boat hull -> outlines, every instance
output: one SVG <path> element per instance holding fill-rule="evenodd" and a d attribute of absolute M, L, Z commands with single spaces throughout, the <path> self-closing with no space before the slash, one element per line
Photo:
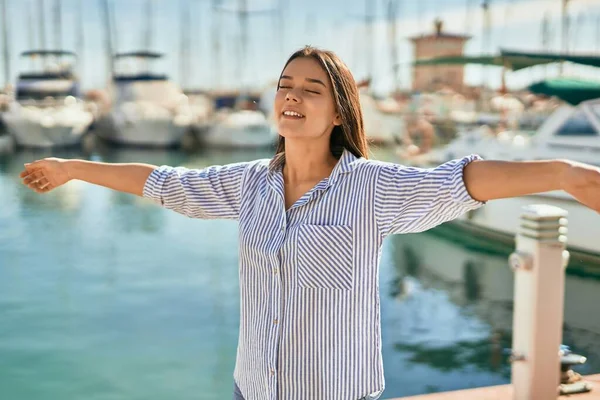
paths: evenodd
<path fill-rule="evenodd" d="M 201 145 L 207 147 L 236 148 L 263 148 L 275 145 L 278 135 L 273 125 L 261 112 L 255 111 L 242 110 L 242 111 L 225 112 L 215 117 L 211 124 L 205 130 L 198 130 L 198 140 Z"/>
<path fill-rule="evenodd" d="M 1 134 L 0 132 L 0 154 L 11 154 L 15 149 L 15 144 L 14 139 L 12 136 L 5 134 Z"/>
<path fill-rule="evenodd" d="M 482 233 L 488 232 L 492 235 L 497 234 L 503 234 L 513 238 L 519 227 L 519 218 L 524 206 L 542 203 L 562 208 L 568 212 L 568 240 L 567 247 L 571 250 L 600 261 L 600 224 L 593 223 L 598 217 L 596 212 L 582 205 L 568 195 L 558 192 L 551 192 L 538 195 L 519 197 L 489 201 L 484 207 L 468 213 L 457 219 L 453 223 L 474 227 Z"/>
<path fill-rule="evenodd" d="M 98 137 L 111 143 L 122 146 L 141 147 L 155 147 L 159 148 L 170 147 L 174 147 L 180 145 L 183 138 L 190 128 L 187 124 L 177 125 L 172 118 L 157 119 L 159 118 L 127 120 L 120 119 L 111 114 L 102 117 L 98 120 L 95 128 L 95 132 Z"/>
<path fill-rule="evenodd" d="M 7 132 L 13 137 L 17 146 L 31 148 L 41 148 L 64 147 L 76 146 L 80 144 L 83 136 L 87 131 L 92 121 L 91 116 L 88 122 L 74 125 L 55 125 L 50 127 L 44 126 L 38 121 L 32 121 L 17 115 L 4 114 L 3 119 Z"/>
<path fill-rule="evenodd" d="M 272 146 L 275 144 L 276 134 L 267 126 L 230 127 L 217 125 L 205 130 L 198 134 L 198 139 L 201 145 L 208 147 L 252 148 L 259 148 Z"/>

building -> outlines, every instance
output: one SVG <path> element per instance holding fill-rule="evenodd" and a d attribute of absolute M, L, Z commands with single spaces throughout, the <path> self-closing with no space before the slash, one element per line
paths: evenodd
<path fill-rule="evenodd" d="M 464 52 L 464 45 L 472 37 L 465 35 L 452 34 L 443 32 L 443 22 L 438 19 L 434 21 L 434 32 L 430 34 L 426 34 L 410 38 L 414 47 L 413 59 L 417 60 L 445 56 L 462 56 Z M 448 87 L 458 91 L 462 90 L 464 78 L 464 65 L 440 65 L 438 66 L 413 66 L 412 87 L 413 91 L 432 91 L 444 87 Z"/>

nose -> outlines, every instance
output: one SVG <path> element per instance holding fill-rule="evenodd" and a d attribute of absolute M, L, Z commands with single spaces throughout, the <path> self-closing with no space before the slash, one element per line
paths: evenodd
<path fill-rule="evenodd" d="M 286 94 L 285 100 L 288 101 L 292 101 L 297 103 L 300 102 L 300 99 L 295 90 L 289 90 Z"/>

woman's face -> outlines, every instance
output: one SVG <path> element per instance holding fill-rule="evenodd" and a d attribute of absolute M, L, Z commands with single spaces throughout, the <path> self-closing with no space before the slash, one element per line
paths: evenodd
<path fill-rule="evenodd" d="M 286 138 L 299 138 L 312 139 L 328 137 L 335 125 L 341 125 L 341 120 L 335 109 L 331 85 L 328 76 L 315 59 L 306 57 L 300 57 L 291 61 L 286 67 L 282 74 L 275 99 L 274 108 L 279 134 Z"/>

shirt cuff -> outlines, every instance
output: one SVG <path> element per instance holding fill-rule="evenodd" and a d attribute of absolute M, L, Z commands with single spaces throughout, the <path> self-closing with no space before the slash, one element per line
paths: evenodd
<path fill-rule="evenodd" d="M 474 161 L 483 160 L 480 156 L 473 154 L 458 160 L 453 173 L 453 180 L 452 187 L 454 188 L 452 192 L 452 197 L 455 202 L 463 204 L 468 207 L 474 208 L 479 207 L 485 204 L 485 202 L 476 200 L 471 196 L 467 190 L 464 179 L 464 168 L 470 163 Z"/>
<path fill-rule="evenodd" d="M 143 197 L 148 198 L 164 206 L 163 188 L 166 181 L 171 172 L 175 168 L 168 166 L 162 166 L 153 170 L 147 179 L 144 185 L 143 192 Z"/>

